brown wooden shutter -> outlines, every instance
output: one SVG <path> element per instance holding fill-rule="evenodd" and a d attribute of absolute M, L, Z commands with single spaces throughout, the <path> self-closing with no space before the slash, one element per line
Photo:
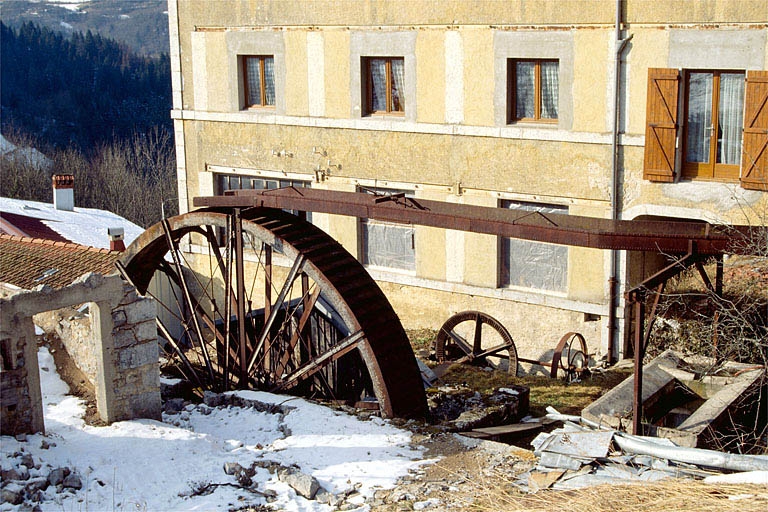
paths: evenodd
<path fill-rule="evenodd" d="M 748 71 L 746 81 L 745 107 L 742 158 L 741 186 L 748 189 L 768 191 L 768 71 Z"/>
<path fill-rule="evenodd" d="M 675 177 L 675 151 L 677 130 L 679 75 L 678 69 L 658 68 L 648 68 L 648 84 L 644 163 L 644 179 L 660 182 L 673 182 Z"/>

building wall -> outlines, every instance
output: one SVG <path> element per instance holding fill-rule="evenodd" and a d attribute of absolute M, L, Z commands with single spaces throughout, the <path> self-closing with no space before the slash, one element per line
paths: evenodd
<path fill-rule="evenodd" d="M 192 197 L 216 193 L 214 173 L 302 177 L 321 188 L 351 191 L 365 186 L 413 190 L 416 197 L 495 207 L 507 200 L 567 206 L 570 214 L 610 218 L 615 72 L 615 4 L 611 2 L 381 1 L 312 2 L 286 1 L 170 1 L 172 48 L 179 71 L 175 78 L 174 110 L 180 154 L 180 197 L 190 209 Z M 714 0 L 695 2 L 628 0 L 622 2 L 622 37 L 629 37 L 620 69 L 620 216 L 627 219 L 656 216 L 740 223 L 756 221 L 768 208 L 766 193 L 744 190 L 737 182 L 687 181 L 660 184 L 643 179 L 648 67 L 752 69 L 767 69 L 768 1 Z M 588 345 L 605 353 L 609 252 L 573 247 L 568 250 L 567 286 L 561 293 L 499 287 L 500 244 L 497 237 L 416 227 L 416 272 L 370 271 L 383 286 L 406 327 L 437 327 L 455 311 L 483 308 L 507 324 L 515 338 L 541 355 L 556 342 L 555 332 L 579 330 L 588 334 Z M 559 60 L 559 111 L 557 123 L 507 123 L 507 62 L 510 58 Z M 403 116 L 365 116 L 362 110 L 361 57 L 394 56 L 404 57 L 406 109 Z M 274 55 L 276 100 L 274 108 L 241 110 L 242 92 L 237 55 L 262 54 Z M 316 214 L 314 220 L 354 254 L 359 254 L 358 219 Z M 536 310 L 554 319 L 547 336 L 528 320 Z M 619 279 L 633 285 L 643 276 L 625 268 Z"/>

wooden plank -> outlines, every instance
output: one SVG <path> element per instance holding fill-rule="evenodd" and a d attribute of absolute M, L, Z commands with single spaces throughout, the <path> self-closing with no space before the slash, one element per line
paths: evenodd
<path fill-rule="evenodd" d="M 517 434 L 527 434 L 538 430 L 542 428 L 542 424 L 538 423 L 514 423 L 516 424 L 498 425 L 500 426 L 476 428 L 471 431 L 471 433 L 481 434 L 489 436 L 501 436 Z"/>

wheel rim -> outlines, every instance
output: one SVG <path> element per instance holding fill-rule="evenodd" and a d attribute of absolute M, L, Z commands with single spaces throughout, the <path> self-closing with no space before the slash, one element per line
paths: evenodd
<path fill-rule="evenodd" d="M 459 362 L 488 363 L 492 368 L 504 370 L 514 376 L 517 374 L 517 354 L 513 339 L 505 327 L 496 319 L 484 313 L 477 311 L 464 311 L 454 315 L 445 322 L 438 332 L 435 343 L 435 351 L 436 359 L 440 362 L 454 361 Z M 495 352 L 490 355 L 483 355 L 489 351 Z"/>
<path fill-rule="evenodd" d="M 198 387 L 209 389 L 255 388 L 348 402 L 375 397 L 383 416 L 424 417 L 427 407 L 419 370 L 405 332 L 384 295 L 362 266 L 340 245 L 316 227 L 293 215 L 277 210 L 256 208 L 243 211 L 241 217 L 214 210 L 200 210 L 169 219 L 149 228 L 126 251 L 119 262 L 123 273 L 142 294 L 149 294 L 158 300 L 158 333 L 169 346 L 175 363 Z M 242 243 L 244 265 L 238 266 L 238 243 Z"/>
<path fill-rule="evenodd" d="M 584 338 L 580 333 L 574 332 L 570 332 L 563 336 L 558 345 L 555 352 L 555 356 L 557 364 L 554 368 L 556 376 L 568 382 L 574 381 L 580 378 L 582 371 L 586 368 L 588 360 L 588 355 L 586 343 Z"/>

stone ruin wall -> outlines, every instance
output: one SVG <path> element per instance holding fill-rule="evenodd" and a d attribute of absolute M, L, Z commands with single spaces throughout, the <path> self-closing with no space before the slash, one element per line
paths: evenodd
<path fill-rule="evenodd" d="M 0 337 L 3 341 L 2 401 L 3 433 L 30 433 L 43 430 L 36 343 L 32 318 L 47 331 L 56 331 L 73 361 L 89 379 L 95 388 L 98 412 L 102 420 L 108 423 L 135 418 L 161 418 L 159 359 L 155 319 L 156 312 L 154 300 L 138 296 L 134 288 L 115 276 L 104 277 L 89 273 L 62 290 L 41 289 L 0 300 L 3 326 Z M 29 422 L 20 421 L 24 415 L 13 415 L 14 409 L 30 411 L 38 409 L 40 418 Z M 73 306 L 88 302 L 89 315 L 77 314 Z M 25 329 L 31 334 L 23 335 Z"/>

